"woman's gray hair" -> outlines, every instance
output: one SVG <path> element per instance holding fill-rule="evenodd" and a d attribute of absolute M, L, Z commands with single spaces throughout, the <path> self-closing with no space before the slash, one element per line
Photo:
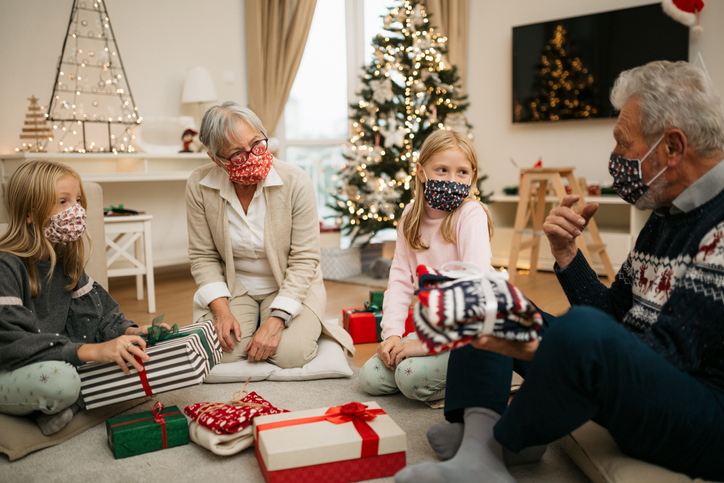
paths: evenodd
<path fill-rule="evenodd" d="M 640 109 L 639 126 L 642 134 L 649 144 L 653 143 L 666 129 L 677 128 L 685 134 L 689 147 L 701 157 L 710 158 L 721 154 L 724 149 L 724 113 L 721 100 L 706 72 L 686 62 L 657 61 L 622 72 L 613 86 L 610 98 L 614 107 L 620 111 L 626 102 L 633 99 L 637 102 Z"/>
<path fill-rule="evenodd" d="M 237 137 L 239 132 L 239 125 L 243 122 L 248 124 L 252 129 L 261 133 L 267 136 L 266 132 L 258 116 L 251 110 L 236 103 L 231 101 L 227 101 L 221 105 L 211 107 L 205 114 L 202 121 L 199 138 L 201 142 L 205 145 L 209 153 L 216 157 L 225 147 L 234 142 L 239 142 L 244 141 Z"/>

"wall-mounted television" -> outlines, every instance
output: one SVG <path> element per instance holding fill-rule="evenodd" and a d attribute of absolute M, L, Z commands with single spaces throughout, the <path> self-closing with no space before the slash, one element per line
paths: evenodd
<path fill-rule="evenodd" d="M 513 123 L 519 123 L 609 117 L 617 115 L 609 101 L 610 88 L 620 72 L 656 60 L 688 60 L 689 40 L 689 28 L 675 21 L 663 12 L 661 3 L 650 5 L 513 27 Z"/>

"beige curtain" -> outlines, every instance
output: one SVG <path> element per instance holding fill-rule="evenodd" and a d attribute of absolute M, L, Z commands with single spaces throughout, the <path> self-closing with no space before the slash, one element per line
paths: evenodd
<path fill-rule="evenodd" d="M 249 108 L 256 113 L 271 137 L 282 113 L 300 64 L 309 32 L 317 0 L 246 0 L 247 61 Z"/>
<path fill-rule="evenodd" d="M 447 59 L 449 63 L 457 67 L 457 71 L 460 77 L 460 84 L 464 92 L 466 88 L 466 81 L 468 41 L 468 30 L 469 0 L 425 0 L 427 13 L 432 16 L 430 23 L 440 34 L 448 38 L 447 49 L 448 47 Z"/>

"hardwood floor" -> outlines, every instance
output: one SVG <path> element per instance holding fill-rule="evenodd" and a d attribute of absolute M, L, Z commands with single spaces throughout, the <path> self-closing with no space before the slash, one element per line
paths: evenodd
<path fill-rule="evenodd" d="M 136 301 L 135 277 L 122 277 L 111 279 L 109 292 L 118 303 L 126 317 L 141 325 L 150 324 L 155 316 L 165 314 L 165 322 L 186 325 L 192 322 L 192 300 L 197 287 L 187 266 L 168 269 L 157 269 L 155 275 L 157 313 L 148 314 L 147 300 Z M 541 272 L 533 276 L 519 272 L 516 279 L 516 284 L 524 294 L 545 311 L 557 315 L 565 312 L 570 306 L 553 273 Z M 325 281 L 327 296 L 326 319 L 333 318 L 341 319 L 342 309 L 362 306 L 369 298 L 369 291 L 375 289 L 368 286 L 331 281 Z M 361 367 L 375 352 L 377 343 L 357 345 L 355 355 L 350 362 L 354 367 Z"/>

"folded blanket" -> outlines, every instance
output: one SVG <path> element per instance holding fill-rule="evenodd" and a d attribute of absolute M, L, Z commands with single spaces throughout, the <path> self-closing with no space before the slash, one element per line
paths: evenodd
<path fill-rule="evenodd" d="M 199 425 L 194 421 L 191 421 L 189 425 L 189 438 L 195 443 L 211 451 L 212 453 L 225 456 L 235 454 L 253 445 L 254 441 L 252 429 L 252 426 L 247 426 L 244 430 L 229 434 L 219 434 L 203 426 Z"/>
<path fill-rule="evenodd" d="M 260 415 L 276 414 L 289 411 L 284 409 L 276 408 L 255 392 L 247 393 L 243 389 L 234 394 L 231 400 L 221 403 L 195 403 L 184 408 L 185 414 L 193 419 L 189 424 L 189 436 L 192 441 L 218 455 L 231 455 L 239 452 L 253 444 L 252 423 L 253 418 Z M 242 399 L 241 394 L 246 394 Z"/>
<path fill-rule="evenodd" d="M 508 340 L 526 342 L 538 339 L 543 317 L 530 300 L 525 297 L 520 290 L 507 282 L 507 273 L 501 272 L 484 273 L 476 266 L 459 262 L 449 262 L 439 271 L 421 264 L 417 269 L 419 288 L 417 294 L 419 301 L 414 308 L 413 321 L 423 348 L 432 354 L 460 347 L 483 335 L 490 335 Z M 444 270 L 449 265 L 461 266 L 466 270 Z"/>

